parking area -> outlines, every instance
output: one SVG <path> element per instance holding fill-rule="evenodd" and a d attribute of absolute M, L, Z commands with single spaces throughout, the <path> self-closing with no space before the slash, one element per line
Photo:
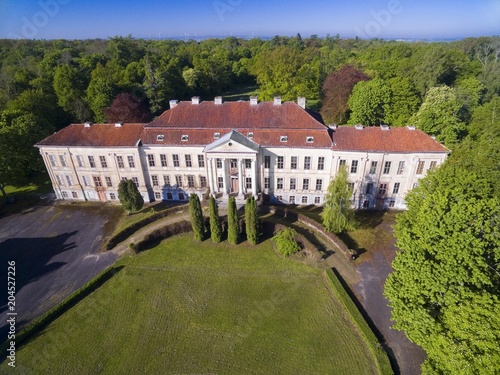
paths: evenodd
<path fill-rule="evenodd" d="M 116 261 L 119 256 L 111 252 L 101 253 L 100 249 L 103 239 L 112 228 L 119 215 L 119 208 L 111 206 L 95 205 L 78 206 L 54 203 L 49 203 L 44 205 L 38 205 L 25 212 L 0 218 L 0 264 L 3 268 L 0 272 L 1 297 L 0 302 L 0 342 L 7 338 L 7 275 L 8 262 L 15 261 L 15 279 L 16 293 L 15 298 L 16 325 L 17 331 L 30 320 L 39 316 L 58 303 Z"/>

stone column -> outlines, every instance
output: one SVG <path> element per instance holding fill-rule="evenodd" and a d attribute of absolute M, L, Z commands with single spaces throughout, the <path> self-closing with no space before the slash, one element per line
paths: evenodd
<path fill-rule="evenodd" d="M 257 198 L 257 177 L 256 164 L 256 160 L 252 159 L 251 162 L 251 166 L 252 184 L 252 193 L 255 198 Z"/>
<path fill-rule="evenodd" d="M 238 196 L 241 198 L 245 197 L 244 196 L 244 186 L 243 181 L 242 164 L 243 159 L 238 159 L 238 173 L 239 191 Z"/>
<path fill-rule="evenodd" d="M 223 178 L 223 193 L 224 197 L 227 197 L 228 193 L 227 176 L 227 159 L 223 158 L 222 160 Z"/>
<path fill-rule="evenodd" d="M 208 161 L 208 167 L 210 190 L 211 194 L 215 197 L 216 191 L 214 181 L 214 177 L 213 158 L 209 158 Z"/>

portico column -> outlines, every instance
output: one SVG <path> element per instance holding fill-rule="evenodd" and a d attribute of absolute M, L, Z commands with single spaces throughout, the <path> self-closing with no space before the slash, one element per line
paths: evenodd
<path fill-rule="evenodd" d="M 222 160 L 223 178 L 223 194 L 226 198 L 228 193 L 227 178 L 227 161 L 224 157 Z"/>
<path fill-rule="evenodd" d="M 256 164 L 256 160 L 252 159 L 251 162 L 251 166 L 252 184 L 252 193 L 254 197 L 257 197 L 257 177 Z"/>
<path fill-rule="evenodd" d="M 242 164 L 242 159 L 238 159 L 237 161 L 238 163 L 238 176 L 239 188 L 239 192 L 238 194 L 240 198 L 244 196 L 243 183 Z"/>
<path fill-rule="evenodd" d="M 214 173 L 213 162 L 213 158 L 209 158 L 208 160 L 209 172 L 209 176 L 210 192 L 214 197 L 216 193 L 214 181 Z"/>

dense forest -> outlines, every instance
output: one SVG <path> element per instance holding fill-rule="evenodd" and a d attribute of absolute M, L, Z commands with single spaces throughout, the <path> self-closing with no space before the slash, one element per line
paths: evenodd
<path fill-rule="evenodd" d="M 256 93 L 260 100 L 270 100 L 275 95 L 289 101 L 305 95 L 309 107 L 320 111 L 326 123 L 404 126 L 411 123 L 445 144 L 452 152 L 443 167 L 431 172 L 407 197 L 409 210 L 399 216 L 395 231 L 400 250 L 393 265 L 394 269 L 387 282 L 385 292 L 393 309 L 393 318 L 410 339 L 424 348 L 429 356 L 423 368 L 425 373 L 455 374 L 500 373 L 500 123 L 500 37 L 469 38 L 449 43 L 435 43 L 308 37 L 297 37 L 277 36 L 269 40 L 227 38 L 200 41 L 139 40 L 128 37 L 117 37 L 106 40 L 0 40 L 0 184 L 23 185 L 45 169 L 33 144 L 72 122 L 147 121 L 167 109 L 169 99 L 185 100 L 194 95 L 210 101 L 217 94 L 239 98 L 235 93 Z"/>

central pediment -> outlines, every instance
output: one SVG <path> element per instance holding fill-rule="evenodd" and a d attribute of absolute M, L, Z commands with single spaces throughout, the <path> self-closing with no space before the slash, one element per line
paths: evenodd
<path fill-rule="evenodd" d="M 251 140 L 247 137 L 235 130 L 233 130 L 223 135 L 217 140 L 208 145 L 204 148 L 204 152 L 209 153 L 258 153 L 260 146 L 256 143 Z"/>

